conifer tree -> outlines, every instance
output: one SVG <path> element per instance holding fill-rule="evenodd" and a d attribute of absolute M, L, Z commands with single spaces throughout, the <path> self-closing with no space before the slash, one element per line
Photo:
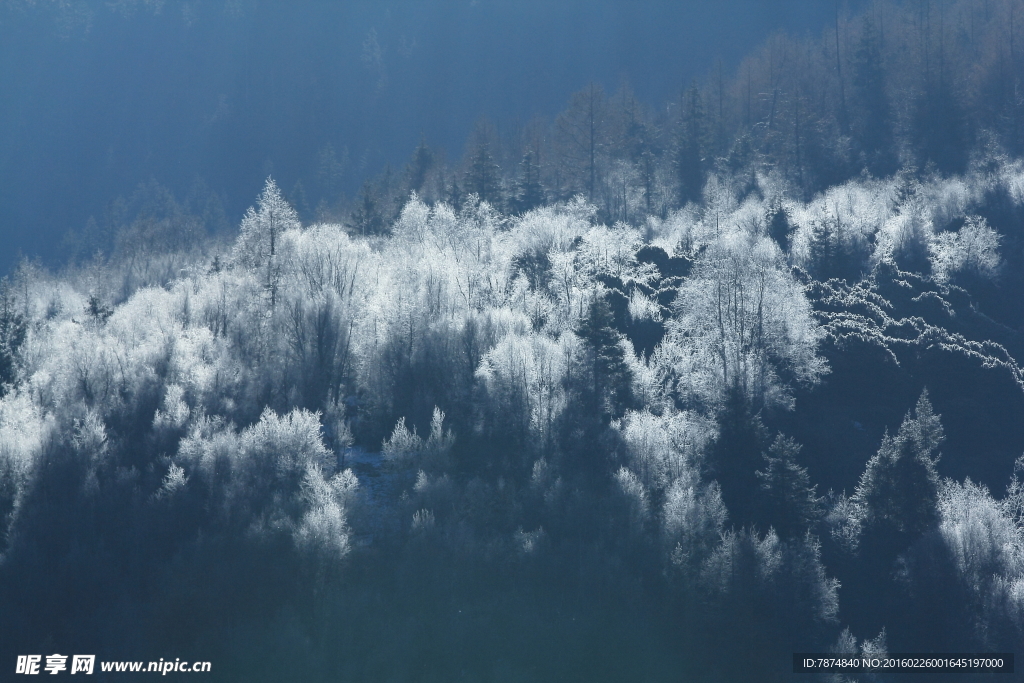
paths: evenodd
<path fill-rule="evenodd" d="M 474 193 L 482 200 L 494 205 L 500 201 L 499 184 L 499 166 L 494 162 L 488 142 L 484 141 L 477 144 L 471 155 L 469 167 L 465 174 L 465 188 L 467 192 Z"/>
<path fill-rule="evenodd" d="M 769 207 L 767 218 L 768 229 L 768 233 L 776 242 L 784 253 L 789 252 L 790 248 L 790 235 L 792 231 L 792 227 L 788 210 L 779 202 Z"/>
<path fill-rule="evenodd" d="M 281 277 L 281 261 L 279 252 L 281 244 L 281 236 L 286 230 L 299 227 L 300 223 L 297 213 L 284 198 L 274 180 L 268 177 L 263 191 L 258 198 L 257 207 L 250 207 L 243 219 L 240 228 L 240 233 L 235 245 L 234 254 L 236 262 L 252 271 L 260 271 L 266 289 L 270 295 L 272 307 L 276 302 L 277 292 Z"/>
<path fill-rule="evenodd" d="M 385 219 L 376 193 L 370 183 L 366 182 L 361 189 L 360 195 L 356 209 L 352 212 L 352 220 L 354 228 L 360 235 L 374 235 L 384 233 L 385 225 Z"/>
<path fill-rule="evenodd" d="M 531 149 L 525 153 L 520 164 L 520 176 L 517 182 L 516 193 L 512 203 L 515 211 L 519 213 L 524 213 L 542 205 L 544 201 L 544 189 L 540 181 L 540 168 L 535 151 Z"/>
<path fill-rule="evenodd" d="M 719 427 L 719 436 L 709 454 L 710 475 L 718 481 L 721 486 L 722 497 L 732 521 L 739 527 L 756 523 L 756 502 L 759 497 L 760 487 L 756 471 L 769 436 L 759 414 L 753 412 L 749 399 L 737 385 L 727 389 L 724 405 L 718 417 Z"/>
<path fill-rule="evenodd" d="M 908 413 L 895 437 L 886 434 L 878 453 L 870 459 L 853 498 L 861 507 L 863 534 L 862 548 L 868 553 L 877 553 L 886 558 L 892 558 L 925 532 L 935 527 L 938 522 L 937 508 L 939 481 L 935 468 L 937 457 L 932 457 L 944 437 L 939 415 L 935 415 L 925 389 L 918 401 L 913 414 Z"/>
<path fill-rule="evenodd" d="M 426 144 L 425 140 L 421 138 L 421 140 L 415 151 L 406 171 L 409 190 L 421 194 L 429 172 L 433 169 L 436 162 L 434 153 Z"/>
<path fill-rule="evenodd" d="M 707 144 L 706 122 L 702 97 L 697 85 L 692 85 L 683 96 L 681 117 L 677 133 L 675 156 L 675 169 L 679 190 L 680 204 L 699 200 L 706 180 L 707 166 L 706 160 Z"/>
<path fill-rule="evenodd" d="M 591 305 L 577 332 L 587 346 L 586 365 L 587 384 L 585 388 L 586 401 L 593 407 L 606 423 L 612 419 L 621 416 L 632 402 L 631 377 L 620 341 L 623 337 L 614 327 L 613 313 L 609 304 L 604 298 L 597 298 Z"/>
<path fill-rule="evenodd" d="M 588 87 L 574 94 L 567 109 L 559 116 L 556 122 L 558 153 L 562 166 L 573 191 L 583 191 L 591 202 L 595 201 L 597 190 L 603 177 L 609 139 L 608 102 L 602 87 L 592 82 Z"/>
<path fill-rule="evenodd" d="M 767 464 L 767 470 L 756 472 L 765 501 L 764 508 L 766 518 L 765 523 L 770 523 L 783 538 L 801 534 L 821 516 L 821 500 L 816 494 L 816 486 L 811 485 L 807 470 L 795 461 L 802 447 L 793 439 L 779 434 L 768 451 L 763 456 Z"/>
<path fill-rule="evenodd" d="M 842 253 L 840 237 L 829 219 L 821 219 L 815 221 L 811 229 L 808 251 L 808 265 L 813 276 L 817 279 L 823 281 L 837 276 L 840 268 Z"/>

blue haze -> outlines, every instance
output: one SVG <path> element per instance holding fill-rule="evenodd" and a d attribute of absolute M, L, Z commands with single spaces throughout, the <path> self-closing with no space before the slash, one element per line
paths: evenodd
<path fill-rule="evenodd" d="M 80 230 L 91 215 L 100 220 L 105 207 L 118 195 L 129 195 L 138 184 L 154 178 L 181 196 L 198 177 L 223 198 L 232 222 L 252 201 L 269 172 L 285 187 L 315 174 L 318 151 L 328 143 L 349 153 L 342 188 L 351 196 L 363 180 L 389 164 L 401 166 L 421 137 L 457 160 L 475 121 L 484 116 L 500 126 L 558 114 L 572 93 L 593 79 L 612 91 L 628 80 L 641 102 L 662 107 L 693 79 L 707 75 L 720 59 L 727 71 L 772 31 L 820 32 L 832 19 L 833 5 L 809 0 L 727 0 L 723 2 L 473 2 L 337 2 L 165 3 L 157 14 L 140 3 L 119 3 L 133 11 L 117 12 L 106 2 L 75 3 L 88 9 L 87 16 L 62 16 L 53 8 L 14 2 L 0 7 L 0 270 L 9 271 L 20 252 L 54 263 L 67 230 Z M 375 35 L 382 59 L 374 64 L 369 37 Z"/>

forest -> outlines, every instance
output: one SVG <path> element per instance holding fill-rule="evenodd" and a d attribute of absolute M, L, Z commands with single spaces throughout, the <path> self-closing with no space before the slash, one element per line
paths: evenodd
<path fill-rule="evenodd" d="M 402 169 L 385 168 L 348 198 L 340 187 L 340 151 L 326 145 L 304 175 L 282 182 L 270 175 L 236 226 L 216 193 L 200 186 L 181 196 L 151 180 L 66 237 L 60 268 L 26 258 L 0 282 L 0 658 L 74 650 L 110 660 L 211 660 L 213 680 L 410 681 L 902 681 L 916 674 L 793 674 L 792 653 L 1014 652 L 1024 640 L 1024 368 L 1024 60 L 1024 4 L 1016 0 L 881 0 L 844 11 L 818 36 L 773 35 L 727 74 L 721 65 L 655 109 L 637 101 L 626 84 L 610 95 L 596 82 L 571 95 L 559 116 L 503 128 L 481 118 L 458 160 L 422 140 Z M 945 680 L 988 680 L 994 675 L 960 672 Z"/>

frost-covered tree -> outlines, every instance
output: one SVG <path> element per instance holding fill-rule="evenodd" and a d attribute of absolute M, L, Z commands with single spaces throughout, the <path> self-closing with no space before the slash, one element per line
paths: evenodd
<path fill-rule="evenodd" d="M 684 403 L 720 407 L 729 391 L 737 390 L 756 407 L 790 407 L 792 401 L 787 383 L 793 381 L 812 385 L 828 369 L 824 359 L 816 354 L 820 333 L 802 286 L 789 271 L 777 244 L 768 237 L 751 237 L 734 232 L 709 247 L 697 263 L 693 274 L 685 281 L 674 304 L 676 315 L 667 325 L 667 336 L 655 361 L 667 367 L 673 382 L 672 389 Z"/>
<path fill-rule="evenodd" d="M 284 198 L 274 180 L 268 177 L 263 190 L 258 198 L 256 207 L 250 207 L 242 221 L 239 235 L 234 248 L 234 258 L 236 263 L 254 272 L 258 271 L 271 301 L 271 306 L 275 304 L 282 274 L 282 267 L 280 251 L 282 246 L 282 235 L 286 231 L 300 226 L 297 213 Z"/>
<path fill-rule="evenodd" d="M 640 411 L 628 411 L 615 425 L 628 449 L 628 460 L 630 468 L 636 474 L 647 489 L 657 491 L 664 490 L 678 479 L 700 469 L 704 451 L 715 436 L 714 422 L 691 412 L 666 411 L 660 415 L 656 415 L 645 409 Z"/>
<path fill-rule="evenodd" d="M 1000 235 L 990 227 L 984 218 L 971 215 L 957 232 L 943 232 L 936 235 L 929 246 L 932 271 L 935 278 L 941 282 L 946 281 L 960 273 L 970 276 L 992 279 L 999 273 L 1000 257 L 999 251 Z"/>
<path fill-rule="evenodd" d="M 670 554 L 671 564 L 685 574 L 700 571 L 703 563 L 709 560 L 720 542 L 729 514 L 722 500 L 720 488 L 715 480 L 709 483 L 701 481 L 694 471 L 689 471 L 675 480 L 665 493 L 662 511 L 663 535 Z"/>
<path fill-rule="evenodd" d="M 358 482 L 350 470 L 335 472 L 335 459 L 322 442 L 318 415 L 297 409 L 283 416 L 267 409 L 256 423 L 238 433 L 221 420 L 206 418 L 197 420 L 180 444 L 174 465 L 183 470 L 184 488 L 192 487 L 214 512 L 208 522 L 212 531 L 237 533 L 243 530 L 268 536 L 290 531 L 297 548 L 340 559 L 348 550 L 348 529 L 345 519 L 345 507 L 352 502 Z"/>
<path fill-rule="evenodd" d="M 14 383 L 17 375 L 19 350 L 25 341 L 27 332 L 27 322 L 24 315 L 18 310 L 10 284 L 7 278 L 3 278 L 0 282 L 0 398 L 4 395 Z"/>
<path fill-rule="evenodd" d="M 549 450 L 553 444 L 555 424 L 568 403 L 565 381 L 579 342 L 570 334 L 564 334 L 557 341 L 542 335 L 509 334 L 500 340 L 482 359 L 476 374 L 486 391 L 490 420 L 497 432 L 513 438 L 523 446 L 531 444 L 543 450 Z"/>
<path fill-rule="evenodd" d="M 55 427 L 55 421 L 52 415 L 48 415 L 33 401 L 31 396 L 23 392 L 11 392 L 0 398 L 0 536 L 3 540 L 0 544 L 0 554 L 5 550 L 20 507 L 44 450 L 46 443 Z"/>
<path fill-rule="evenodd" d="M 821 560 L 820 546 L 816 538 L 810 534 L 784 541 L 771 528 L 762 535 L 755 531 L 744 529 L 723 532 L 719 543 L 702 564 L 699 583 L 709 605 L 702 626 L 726 644 L 741 639 L 751 648 L 762 651 L 789 650 L 801 643 L 822 638 L 823 626 L 836 623 L 839 611 L 838 580 L 829 577 Z M 731 678 L 743 678 L 742 671 L 755 664 L 749 654 L 740 654 L 722 665 Z"/>

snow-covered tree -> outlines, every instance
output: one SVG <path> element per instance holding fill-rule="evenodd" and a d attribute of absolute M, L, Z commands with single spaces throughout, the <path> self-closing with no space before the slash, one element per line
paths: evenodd
<path fill-rule="evenodd" d="M 256 207 L 250 207 L 243 218 L 240 228 L 240 233 L 234 248 L 234 258 L 236 263 L 252 271 L 259 271 L 265 287 L 270 297 L 272 306 L 276 303 L 277 294 L 283 267 L 281 261 L 282 234 L 289 229 L 298 228 L 300 224 L 297 213 L 284 198 L 274 180 L 269 176 L 263 190 L 258 198 Z"/>
<path fill-rule="evenodd" d="M 936 235 L 929 246 L 932 271 L 935 278 L 941 282 L 948 280 L 958 273 L 962 273 L 992 279 L 997 275 L 1000 267 L 1000 256 L 999 251 L 1000 235 L 990 227 L 984 218 L 971 215 L 960 229 L 954 232 L 943 232 Z"/>
<path fill-rule="evenodd" d="M 654 360 L 666 367 L 672 390 L 686 404 L 720 407 L 728 390 L 737 389 L 757 407 L 790 407 L 789 382 L 813 383 L 828 370 L 825 360 L 816 354 L 820 333 L 802 286 L 789 271 L 777 244 L 768 237 L 750 237 L 734 231 L 709 247 L 698 262 L 692 276 L 681 286 L 675 305 L 676 317 L 667 324 L 667 336 Z"/>

